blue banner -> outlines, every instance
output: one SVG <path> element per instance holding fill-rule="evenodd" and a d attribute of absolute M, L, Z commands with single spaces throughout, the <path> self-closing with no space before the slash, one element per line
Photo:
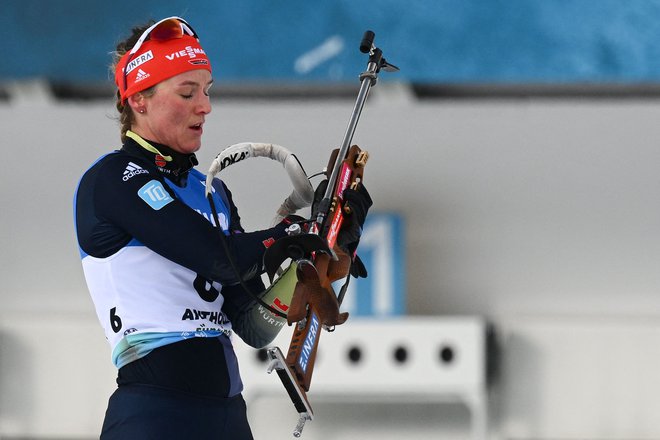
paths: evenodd
<path fill-rule="evenodd" d="M 20 78 L 44 78 L 49 80 L 94 83 L 112 81 L 108 69 L 116 43 L 125 37 L 132 26 L 171 15 L 181 15 L 193 25 L 213 63 L 216 80 L 222 82 L 297 82 L 330 83 L 354 81 L 366 65 L 366 57 L 357 50 L 364 31 L 370 29 L 376 33 L 376 45 L 383 48 L 387 59 L 401 68 L 400 74 L 383 76 L 383 80 L 423 83 L 511 83 L 658 82 L 660 78 L 660 0 L 654 0 L 413 0 L 382 0 L 374 1 L 336 0 L 321 2 L 256 0 L 239 2 L 226 0 L 168 1 L 155 0 L 98 2 L 82 0 L 4 0 L 0 5 L 0 27 L 4 34 L 3 61 L 0 65 L 0 80 Z"/>

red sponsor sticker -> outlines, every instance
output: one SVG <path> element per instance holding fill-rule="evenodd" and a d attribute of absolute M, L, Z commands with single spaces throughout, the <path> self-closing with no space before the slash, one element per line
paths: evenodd
<path fill-rule="evenodd" d="M 341 210 L 341 206 L 336 210 L 331 222 L 327 238 L 328 246 L 332 249 L 336 242 L 339 231 L 343 222 L 343 216 Z"/>
<path fill-rule="evenodd" d="M 343 163 L 340 173 L 339 181 L 339 185 L 337 191 L 337 195 L 339 200 L 343 201 L 343 193 L 345 189 L 349 186 L 352 173 L 352 171 L 349 166 L 345 163 Z"/>
<path fill-rule="evenodd" d="M 272 238 L 272 237 L 262 241 L 263 244 L 265 248 L 269 248 L 272 244 L 274 244 L 275 240 L 276 239 Z"/>

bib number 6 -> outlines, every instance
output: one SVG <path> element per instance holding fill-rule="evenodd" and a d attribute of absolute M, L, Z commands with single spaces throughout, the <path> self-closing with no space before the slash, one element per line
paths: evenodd
<path fill-rule="evenodd" d="M 198 274 L 193 282 L 193 286 L 200 297 L 205 301 L 210 303 L 215 301 L 218 297 L 220 293 L 213 285 L 211 281 L 210 281 Z"/>
<path fill-rule="evenodd" d="M 116 314 L 116 307 L 113 307 L 110 311 L 110 322 L 112 330 L 116 333 L 117 333 L 121 330 L 122 326 L 122 322 L 120 317 Z"/>

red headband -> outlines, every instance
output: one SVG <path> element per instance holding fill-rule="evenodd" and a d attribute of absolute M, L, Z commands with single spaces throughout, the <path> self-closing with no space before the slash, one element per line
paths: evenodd
<path fill-rule="evenodd" d="M 128 52 L 122 56 L 116 67 L 115 76 L 115 82 L 119 89 L 122 102 L 135 93 L 142 91 L 164 80 L 184 72 L 196 69 L 205 69 L 211 72 L 211 66 L 208 57 L 201 47 L 197 38 L 189 35 L 181 35 L 167 40 L 151 39 L 144 41 L 135 53 Z"/>

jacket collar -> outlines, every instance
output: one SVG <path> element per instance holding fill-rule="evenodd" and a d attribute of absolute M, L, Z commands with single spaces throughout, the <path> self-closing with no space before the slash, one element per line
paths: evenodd
<path fill-rule="evenodd" d="M 159 171 L 166 177 L 178 185 L 185 185 L 188 173 L 194 166 L 198 165 L 198 161 L 194 153 L 188 154 L 184 154 L 177 152 L 165 145 L 146 140 L 141 137 L 137 134 L 129 130 L 126 134 L 127 139 L 122 148 L 125 151 L 145 158 L 156 166 Z"/>

